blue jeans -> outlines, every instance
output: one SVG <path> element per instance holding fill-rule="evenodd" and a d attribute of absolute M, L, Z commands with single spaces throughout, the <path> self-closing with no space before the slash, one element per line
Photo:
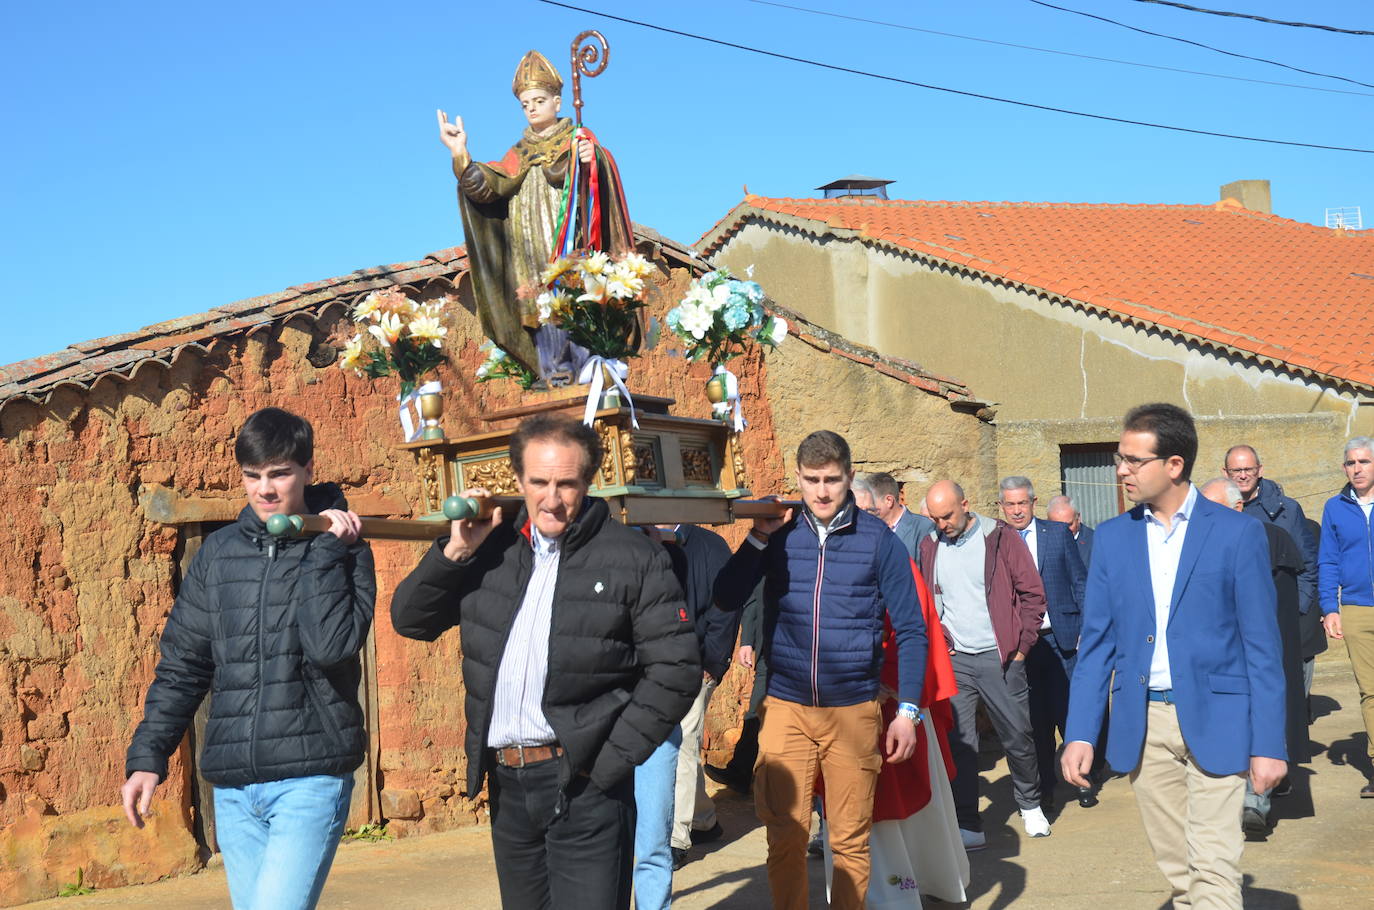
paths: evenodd
<path fill-rule="evenodd" d="M 634 791 L 637 813 L 634 841 L 635 861 L 633 875 L 636 910 L 660 910 L 671 906 L 672 858 L 670 843 L 674 811 L 674 796 L 681 730 L 676 726 L 667 740 L 659 746 L 649 758 L 634 770 Z"/>
<path fill-rule="evenodd" d="M 1267 823 L 1271 810 L 1271 790 L 1261 793 L 1254 790 L 1252 784 L 1247 776 L 1245 793 L 1243 806 L 1247 808 L 1255 809 Z"/>
<path fill-rule="evenodd" d="M 342 835 L 349 808 L 354 779 L 352 773 L 340 775 L 313 775 L 230 788 L 215 787 L 214 799 L 217 840 L 222 853 L 234 910 L 310 910 L 316 905 Z"/>

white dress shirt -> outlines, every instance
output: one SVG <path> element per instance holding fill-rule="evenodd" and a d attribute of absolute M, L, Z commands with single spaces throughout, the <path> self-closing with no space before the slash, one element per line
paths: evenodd
<path fill-rule="evenodd" d="M 1198 497 L 1198 489 L 1192 484 L 1182 505 L 1174 515 L 1168 530 L 1146 505 L 1144 512 L 1150 576 L 1156 617 L 1153 655 L 1150 670 L 1148 688 L 1154 690 L 1167 690 L 1172 688 L 1167 639 L 1167 626 L 1178 567 L 1192 512 Z"/>
<path fill-rule="evenodd" d="M 1033 517 L 1028 526 L 1018 532 L 1029 548 L 1033 563 L 1038 571 L 1040 566 L 1038 555 L 1038 536 L 1035 521 Z M 1051 629 L 1051 624 L 1048 608 L 1042 619 L 1041 630 Z"/>
<path fill-rule="evenodd" d="M 553 743 L 557 738 L 542 710 L 542 700 L 545 688 L 554 591 L 560 560 L 559 540 L 546 538 L 531 524 L 534 568 L 503 653 L 497 675 L 487 745 L 499 749 L 517 745 L 530 746 Z"/>

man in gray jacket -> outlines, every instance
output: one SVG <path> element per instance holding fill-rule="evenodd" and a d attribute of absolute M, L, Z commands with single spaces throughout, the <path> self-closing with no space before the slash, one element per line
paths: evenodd
<path fill-rule="evenodd" d="M 930 535 L 935 529 L 934 523 L 928 518 L 910 511 L 900 502 L 900 487 L 890 473 L 857 473 L 852 485 L 858 507 L 883 520 L 902 542 L 912 559 L 916 559 L 919 540 Z"/>

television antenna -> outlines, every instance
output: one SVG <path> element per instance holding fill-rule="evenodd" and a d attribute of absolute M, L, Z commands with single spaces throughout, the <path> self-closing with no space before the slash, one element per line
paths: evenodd
<path fill-rule="evenodd" d="M 1325 222 L 1327 228 L 1343 228 L 1349 230 L 1362 230 L 1362 215 L 1360 206 L 1345 206 L 1347 207 L 1326 208 L 1325 213 Z"/>

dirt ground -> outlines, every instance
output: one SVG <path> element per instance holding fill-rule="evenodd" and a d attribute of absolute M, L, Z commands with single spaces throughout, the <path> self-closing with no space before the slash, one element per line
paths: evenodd
<path fill-rule="evenodd" d="M 1368 766 L 1356 688 L 1342 647 L 1319 657 L 1313 693 L 1313 763 L 1297 770 L 1293 795 L 1274 801 L 1275 830 L 1266 841 L 1247 844 L 1244 858 L 1245 906 L 1254 910 L 1357 910 L 1374 907 L 1374 801 L 1356 798 Z M 1167 891 L 1149 852 L 1128 781 L 1119 778 L 1106 783 L 1098 806 L 1084 810 L 1071 801 L 1046 839 L 1027 840 L 1016 819 L 1005 763 L 1000 761 L 982 773 L 988 849 L 972 854 L 971 909 L 996 910 L 1010 906 L 1062 910 L 1161 910 Z M 320 905 L 323 910 L 353 908 L 494 910 L 499 907 L 494 864 L 485 827 L 375 844 L 347 843 L 341 848 Z M 675 876 L 674 906 L 683 910 L 766 907 L 765 838 L 749 802 L 726 791 L 716 800 L 726 838 L 693 851 L 692 861 Z M 200 910 L 229 907 L 223 871 L 212 867 L 196 875 L 154 884 L 24 905 L 33 910 L 79 910 L 83 908 L 157 908 L 161 910 Z M 820 862 L 811 860 L 812 907 L 825 906 Z"/>

